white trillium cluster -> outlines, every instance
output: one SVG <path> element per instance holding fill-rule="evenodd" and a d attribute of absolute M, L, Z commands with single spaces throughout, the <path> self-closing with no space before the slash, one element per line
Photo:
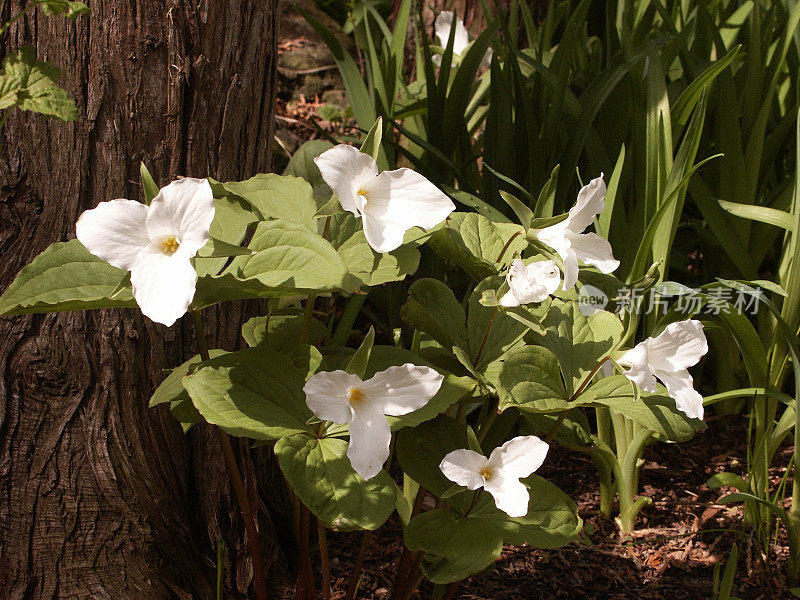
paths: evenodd
<path fill-rule="evenodd" d="M 462 19 L 455 16 L 453 12 L 449 11 L 442 11 L 437 17 L 434 27 L 435 35 L 442 47 L 446 47 L 450 37 L 454 22 L 455 20 L 455 31 L 453 43 L 453 52 L 454 56 L 461 57 L 467 50 L 470 44 L 469 34 Z M 481 67 L 488 67 L 491 63 L 493 52 L 490 47 L 484 55 L 480 64 Z M 434 64 L 440 67 L 441 61 L 441 56 L 437 54 L 432 57 Z"/>
<path fill-rule="evenodd" d="M 343 209 L 361 218 L 366 239 L 370 246 L 378 252 L 390 252 L 402 245 L 405 232 L 414 227 L 431 228 L 444 221 L 455 208 L 451 200 L 433 184 L 420 174 L 408 168 L 379 172 L 375 159 L 350 145 L 338 145 L 314 159 L 325 181 L 336 195 Z"/>
<path fill-rule="evenodd" d="M 555 262 L 551 260 L 536 262 L 526 265 L 520 258 L 513 260 L 506 278 L 510 290 L 500 298 L 500 305 L 506 307 L 515 307 L 523 304 L 543 302 L 550 294 L 555 292 L 561 281 L 560 272 Z"/>
<path fill-rule="evenodd" d="M 389 455 L 391 430 L 386 416 L 401 416 L 422 408 L 439 391 L 444 377 L 432 368 L 407 363 L 401 366 L 394 366 L 377 373 L 365 382 L 358 376 L 341 370 L 318 373 L 309 378 L 304 387 L 307 405 L 318 418 L 340 424 L 348 424 L 350 431 L 350 440 L 347 455 L 355 471 L 364 479 L 373 478 L 380 472 Z"/>
<path fill-rule="evenodd" d="M 152 320 L 170 326 L 185 313 L 194 298 L 197 276 L 191 260 L 209 240 L 209 229 L 215 213 L 213 194 L 208 181 L 204 179 L 185 178 L 173 182 L 161 189 L 149 206 L 133 200 L 118 199 L 100 203 L 96 208 L 83 212 L 76 225 L 77 238 L 92 254 L 121 269 L 130 271 L 133 295 L 143 314 Z"/>
<path fill-rule="evenodd" d="M 563 289 L 567 290 L 573 287 L 578 279 L 578 260 L 597 267 L 602 273 L 610 273 L 618 268 L 620 262 L 613 257 L 610 242 L 594 233 L 582 233 L 603 210 L 606 187 L 601 174 L 580 190 L 576 204 L 570 210 L 566 219 L 554 225 L 535 231 L 535 237 L 555 250 L 564 262 L 564 274 Z"/>
<path fill-rule="evenodd" d="M 686 320 L 668 325 L 662 333 L 655 337 L 650 337 L 624 353 L 617 361 L 621 365 L 631 367 L 623 374 L 645 391 L 657 392 L 656 377 L 664 384 L 670 396 L 675 399 L 677 408 L 690 417 L 703 419 L 703 398 L 693 387 L 693 380 L 687 368 L 696 365 L 702 356 L 707 353 L 708 347 L 702 323 L 696 320 Z"/>
<path fill-rule="evenodd" d="M 544 460 L 548 451 L 548 445 L 537 436 L 517 436 L 492 451 L 488 458 L 475 451 L 467 449 L 454 450 L 446 455 L 440 463 L 440 469 L 447 478 L 457 484 L 472 490 L 483 488 L 493 496 L 497 508 L 512 517 L 521 517 L 527 514 L 530 497 L 527 487 L 519 480 L 530 475 L 540 467 Z"/>

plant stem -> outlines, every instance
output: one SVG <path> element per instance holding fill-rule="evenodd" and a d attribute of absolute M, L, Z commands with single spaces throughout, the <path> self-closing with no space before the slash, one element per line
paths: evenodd
<path fill-rule="evenodd" d="M 316 299 L 316 293 L 311 293 L 308 297 L 305 308 L 303 321 L 299 339 L 299 344 L 307 344 L 310 336 L 310 328 L 313 315 L 313 311 Z"/>
<path fill-rule="evenodd" d="M 267 600 L 268 595 L 261 543 L 253 510 L 242 479 L 228 435 L 220 427 L 214 427 L 223 454 L 230 483 L 238 502 L 244 523 L 247 542 L 253 568 L 253 579 L 257 600 Z M 201 358 L 205 361 L 210 360 L 207 341 L 205 335 L 200 311 L 190 310 Z"/>
<path fill-rule="evenodd" d="M 418 551 L 412 564 L 406 582 L 410 581 L 410 584 L 406 584 L 404 593 L 401 600 L 409 600 L 423 579 L 423 575 L 420 571 L 421 564 L 425 554 L 427 554 L 423 551 Z"/>
<path fill-rule="evenodd" d="M 371 531 L 365 531 L 362 537 L 362 539 L 358 554 L 351 575 L 347 591 L 344 600 L 354 600 L 356 595 L 360 580 L 367 549 L 371 538 Z"/>
<path fill-rule="evenodd" d="M 457 581 L 449 584 L 448 585 L 443 595 L 440 600 L 450 600 L 454 597 L 457 590 L 460 585 L 461 581 Z"/>
<path fill-rule="evenodd" d="M 473 362 L 473 367 L 477 367 L 479 363 L 483 353 L 488 340 L 489 335 L 492 329 L 498 309 L 496 305 L 492 311 L 491 317 L 489 322 L 481 344 L 479 348 L 475 358 Z"/>
<path fill-rule="evenodd" d="M 299 505 L 300 515 L 299 542 L 299 558 L 298 573 L 295 592 L 295 600 L 312 600 L 315 595 L 314 591 L 313 576 L 310 561 L 309 537 L 310 521 L 310 510 L 300 501 Z"/>
<path fill-rule="evenodd" d="M 394 586 L 390 600 L 401 600 L 403 591 L 409 575 L 409 571 L 413 558 L 413 552 L 405 545 L 398 564 Z M 420 486 L 417 492 L 411 515 L 411 519 L 421 512 L 424 499 L 428 491 L 424 487 Z"/>
<path fill-rule="evenodd" d="M 568 402 L 572 402 L 581 394 L 602 365 L 609 357 L 604 357 L 596 364 L 592 370 L 582 382 L 578 388 L 569 399 Z M 548 433 L 545 439 L 545 443 L 550 444 L 554 438 L 566 417 L 566 411 L 562 411 L 551 429 Z"/>
<path fill-rule="evenodd" d="M 515 238 L 523 233 L 522 231 L 516 231 L 509 239 L 504 246 L 495 262 L 496 263 L 500 263 L 505 253 L 509 247 L 511 243 Z"/>
<path fill-rule="evenodd" d="M 7 31 L 10 26 L 18 20 L 22 18 L 26 15 L 32 10 L 36 8 L 36 3 L 31 3 L 23 10 L 18 13 L 7 22 L 0 27 L 0 36 Z"/>
<path fill-rule="evenodd" d="M 322 570 L 322 587 L 321 594 L 322 600 L 329 600 L 331 593 L 331 578 L 330 559 L 327 542 L 325 527 L 321 520 L 317 519 L 317 528 Z"/>

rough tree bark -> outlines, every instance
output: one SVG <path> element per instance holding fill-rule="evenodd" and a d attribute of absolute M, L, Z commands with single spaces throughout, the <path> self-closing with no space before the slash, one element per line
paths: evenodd
<path fill-rule="evenodd" d="M 197 352 L 188 318 L 169 329 L 146 320 L 136 311 L 112 311 L 0 318 L 0 599 L 159 600 L 212 597 L 217 535 L 222 533 L 226 541 L 230 597 L 245 596 L 250 579 L 242 523 L 227 480 L 215 436 L 201 426 L 185 437 L 167 409 L 147 410 L 147 400 L 165 372 Z M 179 175 L 239 179 L 270 169 L 277 15 L 276 0 L 243 0 L 231 3 L 214 0 L 89 0 L 93 14 L 76 22 L 36 14 L 19 22 L 0 43 L 4 55 L 24 44 L 34 45 L 38 56 L 62 68 L 61 83 L 77 101 L 80 117 L 76 123 L 66 124 L 19 112 L 9 118 L 0 141 L 0 290 L 4 290 L 19 270 L 52 242 L 72 238 L 78 214 L 102 201 L 120 197 L 141 198 L 137 165 L 143 160 L 161 185 Z M 267 556 L 274 561 L 279 554 L 267 509 L 253 488 L 276 480 L 268 459 L 239 447 L 239 458 L 259 509 Z M 211 345 L 234 349 L 241 324 L 257 307 L 230 303 L 205 315 Z M 20 9 L 15 0 L 1 7 L 3 21 Z"/>

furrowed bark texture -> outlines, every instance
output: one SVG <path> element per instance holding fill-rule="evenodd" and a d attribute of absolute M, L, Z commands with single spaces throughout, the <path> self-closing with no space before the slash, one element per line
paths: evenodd
<path fill-rule="evenodd" d="M 0 319 L 0 599 L 138 600 L 212 598 L 218 533 L 226 540 L 229 597 L 245 597 L 251 576 L 241 520 L 212 430 L 199 426 L 185 437 L 167 409 L 148 410 L 148 398 L 169 369 L 197 352 L 188 317 L 170 329 L 153 323 L 136 311 L 111 310 Z M 143 160 L 161 186 L 179 175 L 234 180 L 270 170 L 277 16 L 276 0 L 172 0 L 88 0 L 93 14 L 75 21 L 33 13 L 13 26 L 0 41 L 0 53 L 9 54 L 24 44 L 34 45 L 38 57 L 62 68 L 61 84 L 77 100 L 79 121 L 69 124 L 18 111 L 10 117 L 0 138 L 0 288 L 4 290 L 21 268 L 53 242 L 72 238 L 80 212 L 114 198 L 142 199 L 137 168 Z M 239 444 L 239 461 L 258 511 L 266 555 L 271 562 L 278 558 L 275 535 L 265 503 L 278 476 L 264 452 L 250 453 Z M 259 307 L 231 302 L 204 314 L 210 345 L 230 349 L 238 347 L 240 325 Z M 21 9 L 21 3 L 7 0 L 0 11 L 4 21 Z"/>

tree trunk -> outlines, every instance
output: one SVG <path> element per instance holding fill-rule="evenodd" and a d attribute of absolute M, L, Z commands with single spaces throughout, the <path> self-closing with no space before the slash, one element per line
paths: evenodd
<path fill-rule="evenodd" d="M 137 600 L 213 598 L 218 533 L 225 538 L 228 597 L 245 597 L 251 578 L 242 525 L 213 432 L 201 425 L 185 436 L 165 406 L 149 411 L 148 399 L 165 372 L 198 352 L 188 317 L 169 329 L 151 322 L 133 309 L 0 318 L 0 597 L 4 599 Z M 74 225 L 81 212 L 113 198 L 142 199 L 138 169 L 143 160 L 161 186 L 181 175 L 233 180 L 270 170 L 277 15 L 276 0 L 221 2 L 214 0 L 96 0 L 90 17 L 73 21 L 34 13 L 17 23 L 1 41 L 4 55 L 24 44 L 34 45 L 38 57 L 62 68 L 61 83 L 78 102 L 79 120 L 69 124 L 18 111 L 9 118 L 0 141 L 0 288 L 4 290 L 20 270 L 51 243 L 75 237 Z M 279 557 L 275 534 L 256 481 L 267 491 L 278 478 L 264 451 L 250 453 L 240 444 L 238 458 L 260 516 L 261 533 L 270 565 Z M 235 350 L 241 325 L 259 306 L 229 303 L 204 314 L 211 345 Z M 0 9 L 4 22 L 22 7 L 15 0 Z"/>

